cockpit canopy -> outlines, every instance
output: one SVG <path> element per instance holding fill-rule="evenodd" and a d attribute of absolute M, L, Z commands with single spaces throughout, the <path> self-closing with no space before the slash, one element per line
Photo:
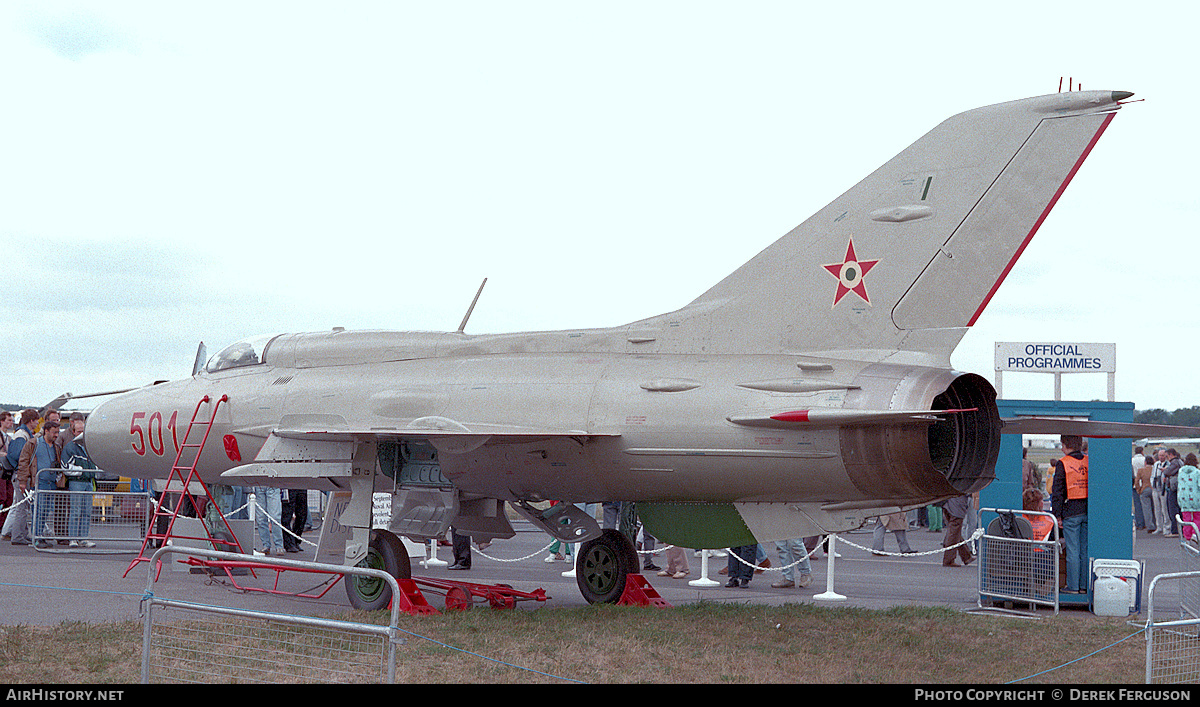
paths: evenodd
<path fill-rule="evenodd" d="M 205 369 L 208 373 L 213 373 L 234 368 L 256 365 L 263 362 L 266 350 L 270 342 L 279 335 L 269 334 L 254 337 L 236 342 L 226 347 L 208 359 Z"/>

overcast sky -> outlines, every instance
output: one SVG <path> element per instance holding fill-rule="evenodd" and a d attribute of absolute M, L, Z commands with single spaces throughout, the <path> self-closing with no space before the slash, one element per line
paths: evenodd
<path fill-rule="evenodd" d="M 1193 2 L 981 3 L 619 2 L 4 2 L 0 4 L 0 68 L 3 78 L 0 155 L 0 273 L 8 296 L 0 304 L 0 402 L 41 405 L 63 392 L 98 391 L 187 376 L 199 341 L 213 352 L 235 340 L 260 333 L 351 328 L 453 331 L 484 276 L 490 279 L 467 331 L 478 333 L 619 325 L 683 306 L 944 119 L 977 106 L 1054 92 L 1067 76 L 1087 89 L 1131 90 L 1143 101 L 1123 108 L 953 359 L 954 367 L 993 379 L 995 341 L 1117 342 L 1116 399 L 1169 409 L 1200 404 L 1194 369 L 1200 343 L 1196 286 L 1198 197 L 1194 34 L 1200 6 Z M 1006 374 L 1003 389 L 1008 398 L 1051 398 L 1051 376 Z M 1064 398 L 1105 397 L 1104 374 L 1064 376 Z"/>

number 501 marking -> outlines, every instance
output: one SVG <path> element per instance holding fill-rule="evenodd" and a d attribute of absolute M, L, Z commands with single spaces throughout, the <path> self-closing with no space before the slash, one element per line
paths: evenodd
<path fill-rule="evenodd" d="M 135 437 L 131 444 L 133 451 L 140 456 L 145 456 L 148 447 L 150 452 L 157 456 L 163 456 L 166 451 L 163 430 L 162 413 L 157 411 L 150 414 L 147 420 L 146 412 L 136 412 L 132 414 L 130 429 L 130 434 Z M 177 436 L 177 425 L 178 411 L 173 411 L 166 425 L 167 429 L 171 432 L 172 442 L 177 456 L 180 448 Z M 146 418 L 145 426 L 139 422 Z"/>

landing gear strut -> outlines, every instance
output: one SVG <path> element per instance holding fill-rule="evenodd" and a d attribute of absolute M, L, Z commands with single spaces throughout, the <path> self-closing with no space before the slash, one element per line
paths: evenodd
<path fill-rule="evenodd" d="M 372 529 L 367 555 L 357 566 L 383 570 L 398 579 L 411 579 L 410 559 L 402 541 L 395 535 L 387 531 Z M 387 608 L 391 600 L 391 590 L 386 581 L 377 578 L 346 575 L 343 579 L 350 603 L 356 609 L 371 611 Z"/>

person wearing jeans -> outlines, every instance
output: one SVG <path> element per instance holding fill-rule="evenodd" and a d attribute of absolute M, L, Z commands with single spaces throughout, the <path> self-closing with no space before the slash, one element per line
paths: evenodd
<path fill-rule="evenodd" d="M 281 523 L 282 502 L 281 490 L 277 488 L 259 486 L 254 488 L 256 506 L 255 511 L 255 524 L 265 555 L 280 554 L 284 552 Z"/>
<path fill-rule="evenodd" d="M 1065 544 L 1066 594 L 1088 593 L 1088 457 L 1082 453 L 1082 438 L 1075 435 L 1062 435 L 1060 440 L 1064 456 L 1053 462 L 1054 471 L 1051 498 L 1054 515 L 1062 521 Z"/>
<path fill-rule="evenodd" d="M 68 521 L 68 532 L 71 547 L 93 548 L 96 544 L 89 539 L 92 508 L 92 494 L 96 468 L 87 453 L 82 436 L 84 421 L 72 419 L 77 430 L 74 436 L 63 446 L 61 462 L 67 476 L 70 501 Z"/>

